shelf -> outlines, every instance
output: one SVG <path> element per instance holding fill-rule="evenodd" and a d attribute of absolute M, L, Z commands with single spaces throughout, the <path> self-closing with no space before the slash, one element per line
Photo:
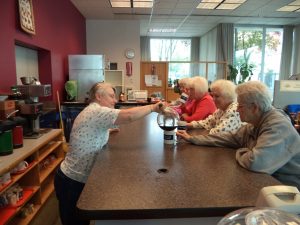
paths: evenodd
<path fill-rule="evenodd" d="M 14 181 L 14 180 L 11 176 L 11 181 L 10 181 L 4 185 L 4 186 L 0 188 L 0 194 L 1 194 L 7 190 L 11 185 Z"/>
<path fill-rule="evenodd" d="M 24 189 L 23 199 L 17 202 L 16 206 L 7 206 L 4 208 L 0 208 L 0 225 L 23 225 L 34 224 L 40 220 L 40 211 L 43 215 L 45 212 L 47 216 L 52 217 L 56 215 L 56 212 L 45 207 L 49 201 L 49 196 L 54 193 L 54 188 L 53 181 L 56 169 L 64 158 L 64 154 L 61 139 L 62 131 L 59 129 L 52 129 L 46 134 L 37 139 L 28 140 L 24 140 L 24 147 L 14 150 L 13 154 L 1 158 L 0 168 L 1 174 L 12 170 L 21 162 L 25 160 L 29 163 L 28 168 L 15 174 L 11 175 L 11 182 L 0 188 L 0 194 L 2 194 L 15 184 L 17 183 Z M 33 211 L 24 218 L 24 211 L 30 202 L 35 205 Z M 48 157 L 53 154 L 57 158 Z M 50 163 L 46 166 L 48 158 Z M 41 169 L 43 165 L 45 165 L 45 169 Z"/>
<path fill-rule="evenodd" d="M 40 153 L 39 157 L 38 158 L 39 161 L 41 161 L 45 158 L 52 152 L 60 145 L 63 143 L 60 141 L 53 141 L 55 142 L 51 142 L 44 147 L 39 151 Z"/>
<path fill-rule="evenodd" d="M 19 212 L 21 207 L 25 205 L 25 203 L 27 203 L 33 195 L 39 188 L 37 187 L 24 187 L 23 190 L 23 199 L 22 199 L 18 201 L 16 206 L 7 206 L 3 208 L 1 208 L 0 213 L 0 224 L 4 224 L 10 219 L 18 212 Z"/>
<path fill-rule="evenodd" d="M 17 217 L 14 218 L 11 223 L 8 224 L 12 225 L 16 224 L 21 225 L 25 225 L 29 224 L 32 219 L 37 213 L 41 207 L 41 205 L 34 205 L 34 209 L 32 213 L 26 216 L 25 218 Z"/>
<path fill-rule="evenodd" d="M 53 179 L 52 181 L 45 185 L 41 187 L 41 200 L 42 204 L 45 202 L 54 191 L 54 184 Z"/>
<path fill-rule="evenodd" d="M 40 183 L 44 183 L 43 182 L 57 167 L 63 159 L 64 158 L 58 158 L 50 164 L 45 168 L 41 168 L 40 166 Z"/>

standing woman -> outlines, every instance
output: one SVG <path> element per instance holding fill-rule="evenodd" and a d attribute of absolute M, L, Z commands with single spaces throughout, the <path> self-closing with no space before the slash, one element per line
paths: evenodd
<path fill-rule="evenodd" d="M 90 89 L 90 103 L 77 117 L 74 122 L 70 137 L 70 149 L 65 158 L 62 162 L 55 176 L 55 180 L 54 182 L 56 194 L 59 202 L 59 208 L 62 225 L 88 225 L 89 221 L 81 220 L 76 213 L 76 203 L 84 187 L 97 156 L 98 152 L 102 150 L 103 146 L 108 142 L 109 136 L 109 129 L 115 125 L 117 125 L 131 122 L 141 118 L 153 112 L 160 112 L 160 103 L 126 109 L 115 109 L 116 97 L 112 86 L 107 83 L 97 83 Z"/>
<path fill-rule="evenodd" d="M 187 108 L 182 108 L 182 112 L 181 119 L 187 122 L 195 121 L 204 119 L 210 115 L 215 112 L 216 108 L 215 104 L 213 100 L 213 99 L 208 92 L 208 83 L 206 79 L 202 77 L 198 76 L 192 78 L 189 87 L 189 97 L 192 101 L 191 103 L 191 107 Z"/>
<path fill-rule="evenodd" d="M 240 119 L 239 113 L 237 111 L 237 106 L 235 89 L 236 87 L 234 83 L 228 80 L 221 79 L 214 81 L 211 85 L 211 95 L 216 105 L 217 109 L 214 113 L 203 120 L 195 121 L 190 122 L 192 123 L 187 123 L 187 128 L 203 128 L 209 131 L 209 134 L 213 134 L 221 132 L 234 131 L 241 127 L 242 123 Z"/>

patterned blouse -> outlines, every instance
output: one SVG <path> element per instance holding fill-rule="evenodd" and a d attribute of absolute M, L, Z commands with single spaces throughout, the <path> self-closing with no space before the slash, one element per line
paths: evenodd
<path fill-rule="evenodd" d="M 209 132 L 210 134 L 214 134 L 216 133 L 230 131 L 234 131 L 241 127 L 243 124 L 240 119 L 239 113 L 237 111 L 237 104 L 238 103 L 234 102 L 229 105 L 225 111 L 218 109 L 211 115 L 206 118 L 207 119 L 196 121 L 191 121 L 193 128 L 203 128 L 210 131 Z"/>
<path fill-rule="evenodd" d="M 70 138 L 70 149 L 61 165 L 61 169 L 65 175 L 74 180 L 80 182 L 85 183 L 88 177 L 93 166 L 95 160 L 98 153 L 108 141 L 109 135 L 109 128 L 113 127 L 113 125 L 118 116 L 120 110 L 101 106 L 97 103 L 92 103 L 84 109 L 76 118 L 73 125 Z"/>

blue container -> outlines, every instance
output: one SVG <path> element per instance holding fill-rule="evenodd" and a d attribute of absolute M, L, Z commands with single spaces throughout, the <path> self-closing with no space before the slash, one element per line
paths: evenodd
<path fill-rule="evenodd" d="M 288 112 L 291 113 L 295 113 L 300 112 L 300 105 L 298 104 L 294 104 L 296 105 L 288 105 L 287 108 Z"/>

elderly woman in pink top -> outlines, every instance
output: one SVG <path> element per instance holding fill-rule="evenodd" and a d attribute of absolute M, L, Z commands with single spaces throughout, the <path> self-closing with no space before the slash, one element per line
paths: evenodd
<path fill-rule="evenodd" d="M 182 108 L 182 112 L 181 119 L 187 122 L 190 122 L 196 120 L 202 120 L 204 119 L 215 112 L 216 108 L 215 104 L 213 100 L 213 99 L 208 92 L 208 83 L 206 79 L 203 77 L 198 76 L 191 78 L 191 82 L 189 82 L 188 91 L 189 99 L 191 100 L 191 104 L 188 105 L 188 107 L 184 107 Z"/>

